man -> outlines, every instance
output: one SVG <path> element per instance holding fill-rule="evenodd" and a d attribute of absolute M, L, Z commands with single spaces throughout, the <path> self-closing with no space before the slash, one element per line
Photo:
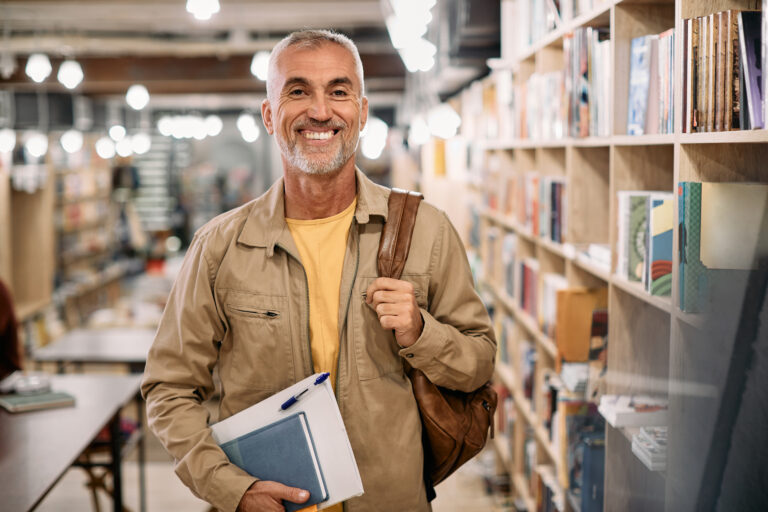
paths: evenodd
<path fill-rule="evenodd" d="M 420 206 L 409 257 L 401 280 L 376 278 L 378 240 L 386 217 L 389 190 L 371 183 L 355 166 L 354 153 L 368 114 L 361 62 L 355 45 L 346 37 L 327 31 L 301 31 L 286 37 L 272 52 L 262 116 L 268 133 L 276 138 L 282 157 L 284 177 L 260 198 L 216 218 L 196 232 L 173 290 L 148 359 L 142 390 L 147 402 L 149 425 L 176 460 L 176 473 L 194 493 L 223 511 L 283 511 L 281 500 L 303 503 L 308 498 L 302 490 L 256 479 L 230 463 L 211 437 L 203 402 L 213 390 L 212 369 L 218 365 L 221 382 L 220 420 L 227 417 L 316 372 L 329 371 L 363 482 L 364 494 L 343 504 L 346 511 L 430 511 L 422 479 L 423 459 L 419 414 L 409 381 L 403 370 L 403 360 L 424 371 L 435 384 L 465 391 L 474 390 L 492 377 L 495 343 L 487 313 L 474 290 L 463 246 L 445 215 L 427 203 Z"/>

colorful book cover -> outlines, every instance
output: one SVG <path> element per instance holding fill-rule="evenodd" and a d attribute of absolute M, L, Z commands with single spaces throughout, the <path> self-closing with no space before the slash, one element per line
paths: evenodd
<path fill-rule="evenodd" d="M 687 182 L 687 194 L 684 198 L 685 202 L 685 248 L 684 252 L 685 264 L 685 271 L 683 289 L 685 301 L 683 311 L 690 313 L 698 313 L 702 309 L 707 287 L 707 268 L 701 263 L 700 254 L 701 192 L 701 182 Z"/>
<path fill-rule="evenodd" d="M 687 107 L 691 117 L 690 122 L 690 132 L 694 133 L 698 131 L 700 126 L 699 111 L 700 105 L 698 92 L 699 70 L 699 36 L 700 22 L 698 18 L 690 19 L 691 23 L 690 35 L 691 39 L 690 44 L 690 50 L 688 58 L 690 62 L 689 86 L 690 90 L 689 96 L 691 104 Z"/>
<path fill-rule="evenodd" d="M 739 35 L 742 60 L 743 65 L 750 125 L 752 129 L 763 128 L 761 86 L 762 82 L 761 57 L 761 42 L 760 38 L 761 22 L 761 12 L 744 11 L 739 13 Z"/>
<path fill-rule="evenodd" d="M 629 202 L 630 213 L 629 217 L 628 246 L 629 263 L 628 270 L 628 278 L 630 281 L 643 282 L 645 263 L 647 248 L 647 206 L 648 196 L 644 194 L 639 194 L 631 196 Z"/>
<path fill-rule="evenodd" d="M 643 36 L 632 39 L 630 53 L 630 76 L 627 121 L 627 135 L 642 135 L 645 131 L 650 81 L 651 36 Z"/>
<path fill-rule="evenodd" d="M 673 252 L 674 204 L 673 196 L 669 194 L 666 198 L 656 196 L 651 199 L 650 238 L 650 277 L 649 290 L 652 295 L 661 296 L 670 296 L 672 285 L 672 256 Z"/>

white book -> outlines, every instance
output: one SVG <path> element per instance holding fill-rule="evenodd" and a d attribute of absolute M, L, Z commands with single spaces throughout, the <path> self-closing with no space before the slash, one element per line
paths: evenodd
<path fill-rule="evenodd" d="M 360 496 L 364 492 L 362 482 L 352 448 L 332 388 L 328 379 L 316 386 L 313 385 L 321 374 L 315 374 L 228 418 L 211 426 L 213 438 L 220 445 L 299 412 L 305 412 L 329 495 L 328 500 L 318 504 L 318 509 L 324 509 L 353 497 Z M 308 387 L 312 390 L 303 395 L 297 402 L 285 410 L 281 410 L 281 405 Z"/>
<path fill-rule="evenodd" d="M 640 395 L 602 395 L 598 409 L 600 413 L 610 425 L 616 428 L 622 427 L 663 426 L 668 424 L 668 401 L 663 398 Z"/>

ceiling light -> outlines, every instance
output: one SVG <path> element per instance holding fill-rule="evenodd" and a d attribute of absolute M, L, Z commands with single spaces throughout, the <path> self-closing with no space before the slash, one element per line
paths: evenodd
<path fill-rule="evenodd" d="M 187 0 L 186 7 L 187 12 L 191 13 L 196 19 L 204 21 L 210 19 L 212 15 L 220 11 L 220 6 L 218 0 Z"/>
<path fill-rule="evenodd" d="M 60 139 L 60 143 L 63 149 L 68 153 L 75 153 L 81 149 L 83 145 L 83 135 L 80 131 L 76 130 L 70 130 L 63 133 Z"/>
<path fill-rule="evenodd" d="M 16 142 L 16 134 L 14 130 L 7 128 L 0 130 L 0 153 L 7 153 L 11 152 L 15 148 Z"/>
<path fill-rule="evenodd" d="M 96 142 L 95 147 L 97 153 L 100 158 L 104 159 L 110 159 L 115 156 L 115 145 L 112 139 L 107 136 L 102 137 Z"/>
<path fill-rule="evenodd" d="M 260 51 L 255 54 L 254 55 L 252 60 L 250 69 L 252 74 L 262 81 L 266 81 L 268 76 L 268 68 L 269 64 L 270 52 L 266 51 Z"/>
<path fill-rule="evenodd" d="M 135 110 L 141 110 L 146 107 L 150 100 L 150 96 L 148 91 L 144 85 L 139 84 L 135 84 L 130 86 L 126 94 L 126 100 L 129 106 Z"/>
<path fill-rule="evenodd" d="M 412 121 L 409 131 L 408 140 L 410 146 L 415 147 L 424 144 L 429 140 L 430 134 L 429 128 L 426 122 L 422 116 L 416 116 Z"/>
<path fill-rule="evenodd" d="M 36 82 L 39 83 L 43 82 L 50 74 L 52 70 L 51 64 L 48 58 L 45 54 L 36 53 L 31 55 L 27 61 L 25 70 L 26 74 Z"/>
<path fill-rule="evenodd" d="M 434 66 L 435 62 L 434 56 L 436 53 L 436 48 L 434 44 L 422 38 L 418 38 L 405 47 L 400 50 L 400 55 L 409 72 L 424 71 L 428 71 Z"/>
<path fill-rule="evenodd" d="M 174 123 L 172 118 L 168 116 L 163 116 L 158 120 L 157 127 L 159 132 L 164 136 L 170 136 L 173 131 L 173 127 Z"/>
<path fill-rule="evenodd" d="M 124 138 L 126 134 L 126 130 L 124 126 L 117 124 L 119 125 L 114 125 L 109 128 L 109 135 L 115 142 L 119 142 Z"/>
<path fill-rule="evenodd" d="M 255 141 L 259 138 L 260 134 L 259 128 L 255 124 L 253 126 L 241 131 L 241 135 L 246 142 L 251 143 Z"/>
<path fill-rule="evenodd" d="M 248 131 L 254 128 L 258 129 L 255 118 L 253 115 L 247 112 L 241 113 L 236 122 L 236 125 L 239 131 L 243 132 Z"/>
<path fill-rule="evenodd" d="M 39 132 L 30 132 L 25 136 L 26 140 L 24 144 L 24 148 L 32 157 L 39 158 L 43 156 L 47 152 L 48 146 L 48 140 L 47 136 Z"/>
<path fill-rule="evenodd" d="M 428 121 L 429 131 L 436 136 L 445 139 L 455 136 L 461 123 L 461 118 L 452 107 L 447 104 L 441 104 L 431 110 L 428 114 Z"/>
<path fill-rule="evenodd" d="M 406 47 L 424 35 L 427 30 L 427 24 L 419 23 L 410 18 L 404 18 L 393 15 L 389 15 L 386 20 L 386 26 L 392 43 L 394 48 L 399 49 Z"/>
<path fill-rule="evenodd" d="M 84 75 L 81 66 L 77 61 L 71 60 L 66 60 L 60 65 L 57 77 L 59 82 L 69 89 L 73 89 L 82 82 Z"/>
<path fill-rule="evenodd" d="M 362 138 L 361 143 L 361 150 L 364 156 L 369 159 L 374 160 L 380 157 L 383 151 L 386 146 L 389 128 L 384 121 L 376 117 L 369 118 L 365 128 L 365 134 Z"/>
<path fill-rule="evenodd" d="M 142 155 L 148 152 L 151 147 L 151 140 L 150 136 L 146 133 L 141 132 L 136 134 L 131 137 L 131 148 L 132 152 L 138 155 Z"/>
<path fill-rule="evenodd" d="M 131 139 L 126 137 L 116 143 L 115 148 L 118 155 L 122 157 L 126 157 L 131 156 L 132 152 L 132 148 Z"/>
<path fill-rule="evenodd" d="M 217 136 L 221 132 L 223 127 L 223 123 L 220 117 L 216 115 L 209 115 L 204 120 L 207 136 Z"/>

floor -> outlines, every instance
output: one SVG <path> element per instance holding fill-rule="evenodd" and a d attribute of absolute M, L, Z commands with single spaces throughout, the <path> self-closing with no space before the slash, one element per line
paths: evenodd
<path fill-rule="evenodd" d="M 147 488 L 147 512 L 175 511 L 194 512 L 207 512 L 207 504 L 193 496 L 174 474 L 172 462 L 154 437 L 150 436 L 147 442 L 146 482 Z M 433 512 L 489 512 L 497 510 L 493 499 L 486 494 L 483 476 L 488 466 L 493 464 L 493 453 L 489 450 L 471 461 L 437 487 L 437 498 L 433 503 Z M 68 471 L 36 510 L 40 512 L 85 512 L 98 510 L 93 506 L 90 492 L 85 485 L 87 481 L 85 473 L 82 469 L 74 468 Z M 138 511 L 138 466 L 134 457 L 125 461 L 123 469 L 123 492 L 125 505 L 133 512 Z M 111 502 L 106 494 L 100 493 L 98 497 L 101 511 L 112 511 Z"/>

